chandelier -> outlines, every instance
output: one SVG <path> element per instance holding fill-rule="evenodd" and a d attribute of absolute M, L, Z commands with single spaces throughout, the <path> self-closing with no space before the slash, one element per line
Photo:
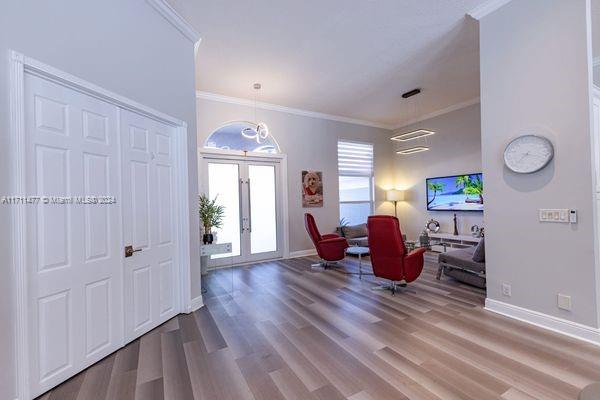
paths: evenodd
<path fill-rule="evenodd" d="M 266 139 L 269 135 L 269 130 L 267 126 L 264 122 L 255 122 L 256 125 L 253 127 L 244 127 L 241 131 L 242 136 L 249 139 L 254 140 L 259 144 Z M 257 94 L 261 87 L 261 83 L 256 83 L 252 86 L 255 90 L 254 101 L 254 121 L 257 121 L 256 115 L 257 105 Z"/>

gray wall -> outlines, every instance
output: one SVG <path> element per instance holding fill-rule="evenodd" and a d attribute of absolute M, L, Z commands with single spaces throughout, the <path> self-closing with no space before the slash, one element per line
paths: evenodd
<path fill-rule="evenodd" d="M 430 151 L 407 155 L 394 155 L 394 167 L 396 187 L 405 190 L 406 201 L 398 203 L 398 214 L 403 232 L 414 241 L 423 230 L 426 221 L 433 218 L 440 222 L 442 232 L 453 233 L 453 213 L 442 211 L 428 212 L 426 204 L 425 178 L 432 177 L 481 172 L 481 149 L 480 106 L 476 104 L 402 128 L 395 132 L 401 133 L 419 128 L 435 130 L 437 134 L 418 141 L 421 143 L 405 142 L 407 143 L 395 142 L 395 149 L 406 148 L 419 144 L 428 144 Z M 459 234 L 470 234 L 470 227 L 475 224 L 483 226 L 483 212 L 457 212 Z M 483 185 L 487 184 L 486 176 Z"/>
<path fill-rule="evenodd" d="M 278 142 L 283 153 L 287 154 L 288 162 L 289 232 L 291 252 L 314 249 L 305 231 L 303 219 L 304 212 L 309 211 L 314 215 L 322 232 L 332 232 L 339 223 L 337 159 L 337 139 L 349 139 L 374 143 L 375 171 L 375 213 L 393 213 L 393 207 L 390 202 L 385 202 L 385 190 L 393 187 L 393 177 L 390 140 L 391 132 L 387 130 L 273 111 L 259 109 L 257 113 L 258 119 L 265 122 Z M 224 123 L 236 120 L 254 120 L 254 109 L 250 107 L 202 99 L 198 99 L 198 145 L 202 145 L 207 136 Z M 301 202 L 301 172 L 304 168 L 323 171 L 324 207 L 303 209 Z"/>
<path fill-rule="evenodd" d="M 15 50 L 146 105 L 186 121 L 191 133 L 188 138 L 191 198 L 190 205 L 193 210 L 197 205 L 196 132 L 193 45 L 142 0 L 106 0 L 102 1 L 56 0 L 51 1 L 14 0 L 3 1 L 0 13 L 0 148 L 3 152 L 0 158 L 0 195 L 10 194 L 11 166 L 9 162 L 9 80 L 8 63 L 9 49 Z M 15 385 L 13 301 L 10 245 L 11 241 L 10 208 L 3 205 L 0 209 L 0 264 L 2 271 L 0 282 L 0 384 L 0 399 L 15 398 Z M 191 230 L 193 246 L 191 260 L 193 268 L 199 269 L 199 253 L 194 250 L 198 241 L 198 227 L 194 210 Z M 199 280 L 193 290 L 199 292 Z"/>
<path fill-rule="evenodd" d="M 590 128 L 590 54 L 586 24 L 586 0 L 529 0 L 511 2 L 480 21 L 482 151 L 486 190 L 486 254 L 489 298 L 594 327 L 598 325 L 596 306 Z M 523 133 L 535 133 L 547 136 L 555 146 L 555 160 L 542 171 L 529 175 L 516 175 L 503 166 L 503 150 L 511 139 Z M 538 208 L 574 208 L 578 210 L 579 223 L 575 225 L 538 222 Z M 558 292 L 572 296 L 572 312 L 557 309 Z M 512 284 L 512 298 L 501 295 L 501 283 Z"/>

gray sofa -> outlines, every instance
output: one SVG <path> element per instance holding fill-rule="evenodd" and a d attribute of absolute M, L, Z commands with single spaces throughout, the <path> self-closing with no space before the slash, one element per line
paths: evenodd
<path fill-rule="evenodd" d="M 349 245 L 352 246 L 356 246 L 369 247 L 368 236 L 367 223 L 363 224 L 353 225 L 348 225 L 336 228 L 336 233 L 341 236 L 346 238 Z M 406 242 L 406 235 L 402 233 L 402 237 Z"/>
<path fill-rule="evenodd" d="M 368 237 L 367 224 L 361 224 L 357 225 L 349 225 L 336 228 L 336 233 L 341 236 L 346 238 L 349 245 L 352 246 L 357 246 L 368 247 Z"/>
<path fill-rule="evenodd" d="M 484 238 L 479 245 L 466 248 L 448 251 L 439 255 L 439 266 L 437 278 L 440 279 L 442 273 L 463 282 L 482 288 L 486 287 Z"/>

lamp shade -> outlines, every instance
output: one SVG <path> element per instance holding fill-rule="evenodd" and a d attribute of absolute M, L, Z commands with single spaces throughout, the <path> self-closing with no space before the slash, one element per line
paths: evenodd
<path fill-rule="evenodd" d="M 400 190 L 392 189 L 393 190 L 388 190 L 386 193 L 386 199 L 389 201 L 403 201 L 405 196 L 404 195 L 404 191 Z"/>

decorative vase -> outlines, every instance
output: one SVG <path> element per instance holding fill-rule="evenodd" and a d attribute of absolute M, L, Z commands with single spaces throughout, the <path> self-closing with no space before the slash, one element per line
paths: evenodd
<path fill-rule="evenodd" d="M 213 242 L 213 234 L 209 233 L 203 235 L 203 243 L 206 244 L 212 244 Z"/>

